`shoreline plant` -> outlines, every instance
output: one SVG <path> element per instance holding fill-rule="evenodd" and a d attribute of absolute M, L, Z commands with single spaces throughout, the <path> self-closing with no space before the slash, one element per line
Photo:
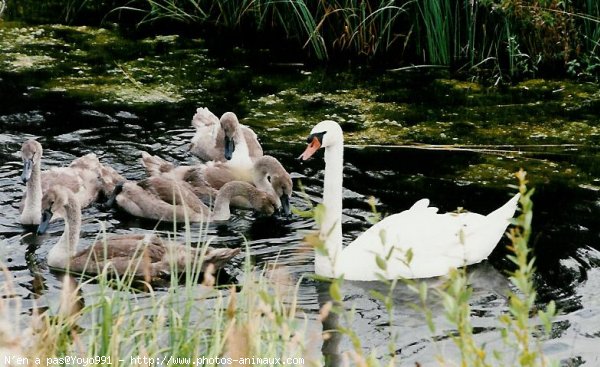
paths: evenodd
<path fill-rule="evenodd" d="M 381 0 L 343 0 L 310 2 L 303 0 L 263 0 L 236 2 L 225 0 L 210 1 L 198 0 L 134 0 L 114 10 L 138 12 L 142 17 L 140 25 L 168 19 L 172 21 L 198 25 L 210 32 L 221 29 L 231 34 L 270 39 L 266 44 L 271 47 L 282 45 L 300 48 L 307 59 L 322 62 L 354 60 L 359 64 L 367 63 L 405 70 L 414 67 L 445 67 L 457 74 L 481 77 L 498 83 L 532 77 L 565 75 L 598 80 L 600 63 L 596 54 L 600 41 L 600 4 L 591 0 L 581 2 L 553 0 L 440 0 L 407 0 L 403 1 Z"/>

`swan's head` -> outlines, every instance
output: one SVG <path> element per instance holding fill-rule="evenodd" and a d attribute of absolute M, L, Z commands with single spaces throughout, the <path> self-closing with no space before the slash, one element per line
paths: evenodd
<path fill-rule="evenodd" d="M 66 218 L 66 207 L 68 206 L 69 198 L 69 190 L 59 185 L 56 185 L 49 188 L 42 198 L 42 204 L 41 208 L 42 212 L 42 217 L 38 229 L 38 234 L 43 234 L 46 230 L 54 214 L 58 214 Z"/>
<path fill-rule="evenodd" d="M 285 215 L 291 214 L 290 201 L 293 185 L 291 177 L 279 161 L 275 158 L 268 155 L 264 155 L 256 160 L 253 168 L 255 172 L 261 179 L 266 178 L 273 189 L 273 193 L 277 196 L 279 204 L 278 206 Z"/>
<path fill-rule="evenodd" d="M 269 216 L 273 215 L 278 207 L 277 199 L 271 194 L 263 191 L 259 191 L 254 195 L 250 195 L 249 199 L 250 199 L 252 205 L 259 213 L 264 214 Z"/>
<path fill-rule="evenodd" d="M 227 112 L 222 115 L 220 121 L 220 125 L 224 132 L 224 147 L 225 145 L 224 155 L 227 160 L 231 160 L 233 153 L 235 149 L 235 144 L 234 139 L 236 132 L 239 128 L 239 121 L 236 115 L 232 112 Z"/>
<path fill-rule="evenodd" d="M 33 169 L 34 165 L 38 165 L 40 163 L 43 150 L 41 144 L 35 140 L 29 139 L 22 144 L 21 153 L 22 158 L 24 166 L 21 178 L 24 184 L 30 179 Z"/>
<path fill-rule="evenodd" d="M 299 158 L 306 161 L 309 158 L 320 148 L 325 148 L 336 145 L 343 144 L 343 133 L 341 127 L 335 121 L 325 120 L 313 127 L 310 134 L 307 139 L 308 146 Z"/>
<path fill-rule="evenodd" d="M 276 195 L 281 203 L 281 212 L 286 215 L 291 214 L 290 200 L 292 192 L 292 186 L 293 186 L 291 178 L 287 172 L 284 174 L 277 174 L 269 176 L 269 180 L 274 191 Z"/>

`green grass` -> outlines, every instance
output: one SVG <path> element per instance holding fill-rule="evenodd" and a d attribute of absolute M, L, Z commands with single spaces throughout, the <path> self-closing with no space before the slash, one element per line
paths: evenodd
<path fill-rule="evenodd" d="M 124 366 L 143 362 L 144 358 L 159 358 L 162 365 L 187 366 L 202 358 L 205 366 L 221 365 L 229 359 L 258 357 L 272 360 L 254 361 L 253 365 L 274 366 L 274 358 L 289 358 L 289 365 L 323 365 L 323 357 L 314 353 L 315 346 L 343 336 L 349 338 L 352 347 L 342 354 L 352 365 L 369 366 L 382 366 L 395 364 L 396 334 L 392 333 L 389 340 L 390 356 L 378 360 L 374 351 L 365 351 L 359 335 L 353 325 L 354 307 L 343 298 L 342 279 L 330 280 L 328 300 L 321 304 L 318 318 L 323 324 L 323 334 L 315 334 L 309 327 L 309 317 L 297 308 L 297 298 L 301 280 L 293 280 L 283 267 L 272 265 L 262 269 L 251 266 L 250 249 L 246 248 L 246 256 L 239 286 L 216 286 L 210 272 L 201 276 L 197 267 L 190 266 L 188 274 L 183 277 L 172 277 L 167 290 L 157 291 L 148 283 L 134 282 L 131 276 L 109 277 L 108 269 L 93 279 L 76 276 L 64 276 L 59 306 L 45 311 L 34 310 L 33 316 L 24 316 L 19 298 L 7 297 L 0 299 L 0 354 L 25 357 L 32 361 L 54 361 L 61 365 L 59 358 L 75 356 L 94 365 L 106 364 L 108 356 L 113 366 Z M 460 352 L 460 360 L 452 361 L 442 354 L 437 358 L 442 365 L 479 366 L 548 366 L 553 364 L 542 353 L 540 332 L 549 333 L 555 310 L 552 302 L 545 311 L 532 312 L 536 309 L 536 293 L 533 282 L 534 262 L 528 245 L 533 209 L 531 198 L 533 191 L 526 188 L 525 173 L 518 172 L 521 210 L 509 235 L 512 241 L 509 258 L 515 267 L 508 276 L 514 288 L 509 292 L 507 309 L 497 318 L 496 327 L 502 337 L 504 351 L 496 351 L 478 342 L 472 326 L 470 301 L 472 292 L 468 279 L 468 269 L 458 269 L 448 275 L 443 285 L 434 287 L 417 280 L 401 280 L 385 281 L 387 292 L 373 292 L 372 297 L 382 304 L 392 326 L 394 314 L 394 289 L 403 282 L 418 295 L 419 303 L 413 306 L 421 311 L 432 332 L 437 328 L 427 301 L 432 294 L 441 299 L 446 318 L 454 328 L 445 331 Z M 10 272 L 4 267 L 5 282 L 1 285 L 3 295 L 14 294 Z M 191 243 L 188 229 L 184 235 L 189 246 L 206 246 L 206 243 Z"/>

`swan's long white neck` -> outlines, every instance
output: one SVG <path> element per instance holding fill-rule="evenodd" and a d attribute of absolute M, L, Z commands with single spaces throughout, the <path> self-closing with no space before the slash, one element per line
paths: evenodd
<path fill-rule="evenodd" d="M 80 238 L 81 218 L 81 209 L 77 200 L 70 194 L 66 210 L 64 232 L 58 241 L 49 252 L 47 258 L 47 263 L 49 266 L 61 268 L 67 268 L 71 258 L 76 252 L 76 248 Z"/>
<path fill-rule="evenodd" d="M 41 173 L 40 162 L 37 161 L 33 164 L 31 176 L 26 185 L 26 195 L 23 210 L 21 214 L 21 223 L 26 224 L 39 224 L 41 216 L 41 208 L 42 192 Z"/>
<path fill-rule="evenodd" d="M 325 148 L 325 170 L 324 181 L 323 204 L 325 207 L 325 214 L 323 222 L 320 229 L 320 239 L 324 241 L 327 251 L 327 255 L 316 253 L 315 264 L 315 270 L 316 274 L 329 277 L 336 277 L 334 269 L 337 261 L 342 250 L 342 230 L 341 223 L 342 215 L 343 153 L 343 140 L 338 143 Z"/>

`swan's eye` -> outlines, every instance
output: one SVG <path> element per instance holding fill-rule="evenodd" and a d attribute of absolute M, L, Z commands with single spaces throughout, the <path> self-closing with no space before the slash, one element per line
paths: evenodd
<path fill-rule="evenodd" d="M 268 175 L 267 178 L 267 179 L 270 184 L 271 180 L 271 176 Z"/>
<path fill-rule="evenodd" d="M 314 144 L 315 137 L 318 140 L 319 144 L 322 144 L 323 138 L 326 131 L 322 131 L 324 132 L 315 133 L 311 134 L 307 139 L 307 143 L 312 144 L 310 145 Z"/>

